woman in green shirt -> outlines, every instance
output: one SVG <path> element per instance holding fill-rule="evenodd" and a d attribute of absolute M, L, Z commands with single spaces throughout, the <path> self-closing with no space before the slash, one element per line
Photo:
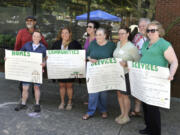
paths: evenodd
<path fill-rule="evenodd" d="M 175 53 L 174 50 L 169 42 L 162 38 L 161 38 L 164 34 L 164 30 L 159 22 L 155 21 L 152 21 L 148 26 L 146 32 L 149 39 L 149 41 L 146 41 L 143 46 L 142 49 L 142 56 L 140 60 L 140 62 L 144 63 L 149 64 L 155 65 L 163 67 L 168 67 L 168 62 L 170 65 L 170 75 L 168 79 L 171 80 L 173 80 L 175 74 L 178 66 L 178 61 Z M 161 135 L 161 123 L 159 107 L 150 105 L 145 103 L 143 103 L 144 118 L 146 127 L 145 129 L 139 131 L 139 133 L 143 134 L 156 135 Z"/>
<path fill-rule="evenodd" d="M 91 42 L 86 55 L 87 55 L 87 59 L 92 63 L 94 63 L 98 61 L 96 60 L 102 59 L 109 58 L 113 56 L 113 52 L 115 48 L 115 44 L 114 43 L 107 40 L 106 39 L 107 33 L 106 35 L 106 30 L 103 28 L 98 28 L 96 32 L 96 40 L 95 40 Z M 82 119 L 85 120 L 86 120 L 93 116 L 97 108 L 98 108 L 102 115 L 102 118 L 107 118 L 107 93 L 106 91 L 102 91 L 102 92 L 93 93 L 89 93 L 88 108 L 88 110 L 85 115 L 83 115 Z"/>

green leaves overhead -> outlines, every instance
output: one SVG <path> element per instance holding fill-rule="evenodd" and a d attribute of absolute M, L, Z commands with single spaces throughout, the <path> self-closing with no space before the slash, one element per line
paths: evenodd
<path fill-rule="evenodd" d="M 93 10 L 100 9 L 111 13 L 112 14 L 119 16 L 128 16 L 130 15 L 138 18 L 141 17 L 146 17 L 153 18 L 155 11 L 156 0 L 91 0 L 91 10 Z M 39 7 L 46 11 L 50 13 L 55 12 L 62 12 L 62 10 L 67 13 L 71 16 L 73 17 L 79 14 L 81 14 L 87 12 L 88 6 L 88 0 L 5 0 L 0 0 L 0 6 L 18 6 L 31 7 L 34 5 L 36 5 L 39 9 Z"/>

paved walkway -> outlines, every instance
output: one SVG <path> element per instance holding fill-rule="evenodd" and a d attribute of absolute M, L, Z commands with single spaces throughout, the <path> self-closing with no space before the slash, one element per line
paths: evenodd
<path fill-rule="evenodd" d="M 42 107 L 42 111 L 38 115 L 30 116 L 35 114 L 33 114 L 32 105 L 34 101 L 31 95 L 28 101 L 28 109 L 17 112 L 14 109 L 15 105 L 19 99 L 19 91 L 17 90 L 18 82 L 4 79 L 4 74 L 0 72 L 0 96 L 1 94 L 0 103 L 0 135 L 139 135 L 137 130 L 144 128 L 143 122 L 143 118 L 132 118 L 130 123 L 122 126 L 115 123 L 114 121 L 115 117 L 119 114 L 119 109 L 115 92 L 109 92 L 109 96 L 108 98 L 109 104 L 108 108 L 109 112 L 109 116 L 108 119 L 102 119 L 97 111 L 94 117 L 86 121 L 82 120 L 82 115 L 87 111 L 87 105 L 83 105 L 83 101 L 87 98 L 86 86 L 84 84 L 80 84 L 76 83 L 74 86 L 74 95 L 73 99 L 74 103 L 72 111 L 60 111 L 57 109 L 59 102 L 58 85 L 48 80 L 44 80 L 44 83 L 42 87 L 41 103 Z M 162 119 L 162 135 L 180 135 L 180 99 L 173 98 L 171 104 L 171 110 L 161 109 Z"/>

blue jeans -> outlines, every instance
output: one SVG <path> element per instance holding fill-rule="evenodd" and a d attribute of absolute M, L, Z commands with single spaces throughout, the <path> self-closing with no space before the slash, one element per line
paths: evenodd
<path fill-rule="evenodd" d="M 107 92 L 99 92 L 97 93 L 90 93 L 89 96 L 88 106 L 88 110 L 87 114 L 90 116 L 94 115 L 95 112 L 97 108 L 98 108 L 101 113 L 106 112 L 107 112 Z"/>

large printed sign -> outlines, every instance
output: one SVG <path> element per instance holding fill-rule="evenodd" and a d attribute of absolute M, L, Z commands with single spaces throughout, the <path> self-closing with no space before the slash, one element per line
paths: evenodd
<path fill-rule="evenodd" d="M 125 81 L 124 70 L 122 66 L 120 64 L 118 59 L 114 58 L 109 58 L 107 59 L 103 59 L 99 60 L 95 63 L 88 62 L 87 65 L 86 81 L 87 83 L 88 93 L 94 93 L 103 91 L 108 90 L 119 90 L 126 91 L 126 86 Z"/>
<path fill-rule="evenodd" d="M 5 64 L 5 79 L 8 79 L 21 81 L 37 83 L 42 83 L 42 65 L 41 67 L 42 61 L 42 54 L 40 53 L 29 52 L 21 51 L 17 51 L 5 50 L 5 55 L 6 59 Z"/>
<path fill-rule="evenodd" d="M 135 97 L 144 102 L 148 104 L 165 108 L 170 108 L 170 81 L 168 80 L 169 74 L 169 70 L 168 68 L 160 67 L 155 65 L 147 64 L 136 62 L 128 62 L 128 66 L 130 69 L 129 75 L 131 88 L 131 94 Z"/>
<path fill-rule="evenodd" d="M 51 79 L 57 79 L 74 78 L 85 78 L 85 50 L 47 50 L 47 68 L 48 78 Z"/>

